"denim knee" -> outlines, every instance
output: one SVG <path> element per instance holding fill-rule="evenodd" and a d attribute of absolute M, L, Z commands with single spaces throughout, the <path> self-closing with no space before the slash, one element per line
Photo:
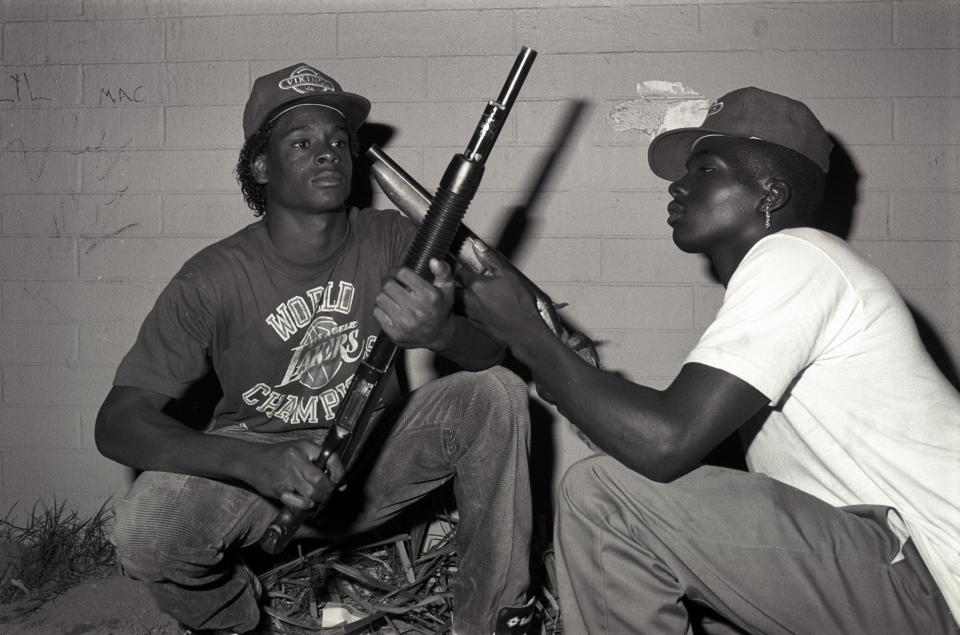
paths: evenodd
<path fill-rule="evenodd" d="M 208 530 L 190 513 L 191 503 L 178 499 L 175 492 L 156 487 L 144 487 L 135 484 L 127 496 L 115 503 L 111 540 L 115 546 L 120 563 L 128 573 L 142 579 L 155 579 L 175 564 L 187 562 L 205 565 L 216 560 L 218 548 Z"/>

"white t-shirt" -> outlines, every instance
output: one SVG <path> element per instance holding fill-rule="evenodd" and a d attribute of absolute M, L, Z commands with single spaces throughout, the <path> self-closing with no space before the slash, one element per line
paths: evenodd
<path fill-rule="evenodd" d="M 886 277 L 839 238 L 812 228 L 783 230 L 760 240 L 748 253 L 730 279 L 719 313 L 687 360 L 727 371 L 748 383 L 770 399 L 771 411 L 758 430 L 743 430 L 748 467 L 811 494 L 835 506 L 859 504 L 889 505 L 897 510 L 955 616 L 960 616 L 960 395 L 940 373 L 925 350 L 908 309 Z"/>

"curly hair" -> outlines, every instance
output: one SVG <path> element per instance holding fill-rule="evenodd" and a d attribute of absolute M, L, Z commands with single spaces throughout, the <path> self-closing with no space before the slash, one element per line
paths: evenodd
<path fill-rule="evenodd" d="M 256 157 L 266 152 L 269 145 L 274 127 L 274 121 L 269 121 L 247 139 L 240 151 L 239 157 L 234 172 L 247 206 L 254 211 L 254 216 L 259 217 L 264 215 L 266 203 L 264 185 L 257 182 L 252 171 L 251 164 Z M 351 128 L 349 132 L 349 143 L 351 156 L 356 159 L 359 155 L 359 138 L 356 128 Z"/>

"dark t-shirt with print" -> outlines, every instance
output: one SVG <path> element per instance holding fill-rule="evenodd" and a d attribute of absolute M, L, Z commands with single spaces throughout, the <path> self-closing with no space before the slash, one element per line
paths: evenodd
<path fill-rule="evenodd" d="M 288 262 L 270 240 L 261 220 L 204 249 L 188 260 L 164 289 L 143 324 L 136 341 L 119 366 L 113 384 L 143 388 L 177 398 L 212 369 L 219 379 L 224 394 L 215 409 L 211 430 L 242 430 L 278 432 L 329 427 L 355 371 L 381 329 L 372 315 L 375 298 L 390 267 L 399 264 L 416 231 L 415 225 L 395 211 L 350 209 L 348 234 L 341 248 L 324 260 L 306 265 Z M 397 380 L 392 371 L 385 380 L 382 402 L 389 403 L 400 395 Z"/>

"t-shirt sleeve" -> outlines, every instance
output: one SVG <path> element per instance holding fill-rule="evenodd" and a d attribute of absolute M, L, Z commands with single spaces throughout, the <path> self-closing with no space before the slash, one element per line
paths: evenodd
<path fill-rule="evenodd" d="M 725 371 L 745 381 L 763 394 L 773 403 L 779 402 L 797 376 L 811 363 L 826 353 L 857 310 L 858 302 L 847 280 L 830 258 L 814 245 L 796 237 L 776 235 L 757 243 L 744 259 L 732 277 L 717 316 L 685 361 L 699 363 Z"/>
<path fill-rule="evenodd" d="M 141 327 L 134 345 L 121 362 L 115 376 L 114 385 L 144 388 L 175 398 L 181 397 L 191 385 L 206 375 L 210 368 L 210 356 L 214 327 L 211 299 L 187 273 L 181 271 L 163 290 Z"/>

